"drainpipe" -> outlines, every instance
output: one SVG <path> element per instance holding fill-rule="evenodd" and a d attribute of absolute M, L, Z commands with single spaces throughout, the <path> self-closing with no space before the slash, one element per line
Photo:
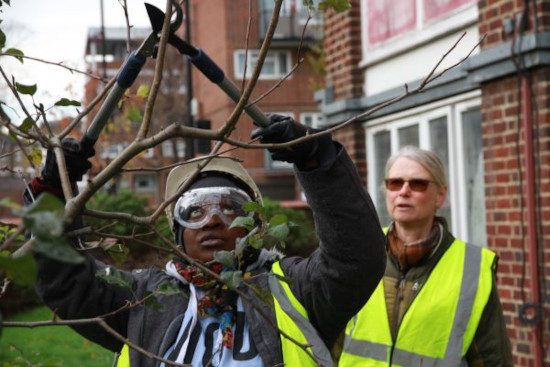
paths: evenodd
<path fill-rule="evenodd" d="M 529 74 L 522 76 L 521 83 L 521 89 L 522 93 L 521 100 L 521 111 L 524 131 L 525 145 L 526 188 L 527 200 L 527 233 L 529 253 L 530 283 L 532 302 L 535 307 L 535 322 L 533 326 L 534 330 L 533 336 L 535 367 L 543 367 L 542 338 L 542 320 L 538 317 L 542 315 L 540 308 L 539 255 L 536 216 L 535 185 L 535 170 L 534 157 L 533 134 L 533 118 L 531 92 Z"/>

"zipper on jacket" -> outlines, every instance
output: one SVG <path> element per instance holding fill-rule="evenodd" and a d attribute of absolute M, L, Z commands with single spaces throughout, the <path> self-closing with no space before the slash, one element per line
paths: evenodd
<path fill-rule="evenodd" d="M 404 297 L 403 292 L 405 285 L 405 280 L 406 278 L 404 273 L 400 271 L 399 274 L 400 274 L 398 282 L 396 284 L 396 288 L 397 290 L 395 303 L 394 308 L 394 324 L 391 331 L 392 335 L 392 344 L 390 352 L 388 358 L 388 362 L 391 364 L 393 353 L 396 343 L 399 330 L 400 323 L 399 316 L 400 303 L 402 302 Z"/>

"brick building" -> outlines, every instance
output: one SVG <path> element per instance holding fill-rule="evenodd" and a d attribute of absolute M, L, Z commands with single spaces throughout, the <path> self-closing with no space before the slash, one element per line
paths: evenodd
<path fill-rule="evenodd" d="M 135 95 L 141 85 L 150 85 L 153 79 L 155 62 L 148 59 L 133 85 L 129 88 L 120 108 L 115 109 L 95 146 L 96 153 L 91 174 L 93 175 L 98 172 L 121 153 L 135 137 L 141 125 L 141 119 L 132 117 L 131 109 L 144 111 L 145 98 L 141 98 Z M 142 153 L 128 163 L 124 168 L 134 170 L 120 175 L 108 184 L 109 188 L 127 188 L 140 195 L 148 197 L 151 204 L 156 205 L 163 200 L 165 182 L 168 171 L 156 169 L 185 159 L 186 142 L 182 139 L 167 141 Z M 116 75 L 130 51 L 136 50 L 144 39 L 150 34 L 151 29 L 132 27 L 130 36 L 131 42 L 127 45 L 127 29 L 123 27 L 106 27 L 103 36 L 99 27 L 91 27 L 88 32 L 85 54 L 87 70 L 94 75 L 109 79 Z M 152 120 L 151 131 L 157 132 L 167 124 L 185 121 L 187 110 L 185 102 L 186 89 L 184 59 L 172 49 L 168 49 L 165 60 L 163 88 L 159 92 L 155 105 L 158 112 L 153 115 Z M 89 78 L 85 86 L 85 104 L 87 105 L 103 90 L 103 84 L 96 78 Z M 87 123 L 89 125 L 99 109 L 99 104 L 90 114 Z"/>
<path fill-rule="evenodd" d="M 550 363 L 550 197 L 550 173 L 549 64 L 548 57 L 550 18 L 550 1 L 474 0 L 452 0 L 443 2 L 423 0 L 400 0 L 389 2 L 370 0 L 351 0 L 351 10 L 341 13 L 327 12 L 325 16 L 326 88 L 316 94 L 328 125 L 341 123 L 403 93 L 405 82 L 412 91 L 465 31 L 466 35 L 437 70 L 441 70 L 464 58 L 484 34 L 484 40 L 470 58 L 429 85 L 424 93 L 413 95 L 389 107 L 366 116 L 339 131 L 336 136 L 350 151 L 376 203 L 382 222 L 388 222 L 381 190 L 385 159 L 402 146 L 411 144 L 436 151 L 445 162 L 450 185 L 448 202 L 440 213 L 446 217 L 456 237 L 493 249 L 499 256 L 498 287 L 513 348 L 515 366 L 540 366 Z"/>
<path fill-rule="evenodd" d="M 324 80 L 316 73 L 307 59 L 312 46 L 321 45 L 322 27 L 320 14 L 311 19 L 302 39 L 303 29 L 307 19 L 307 12 L 300 0 L 284 1 L 280 14 L 279 22 L 258 82 L 251 97 L 254 100 L 265 94 L 283 78 L 301 58 L 306 59 L 289 78 L 260 101 L 258 105 L 264 112 L 279 113 L 292 116 L 293 118 L 306 124 L 315 126 L 320 123 L 321 116 L 313 96 L 314 88 Z M 190 7 L 191 44 L 205 51 L 235 83 L 239 87 L 246 83 L 253 70 L 263 40 L 264 40 L 274 1 L 266 0 L 247 2 L 204 0 L 191 0 Z M 290 165 L 272 161 L 265 150 L 246 150 L 240 149 L 230 154 L 242 159 L 244 164 L 258 184 L 264 196 L 277 200 L 289 200 L 300 199 L 300 194 Z M 212 128 L 219 128 L 229 117 L 235 105 L 217 86 L 211 83 L 195 69 L 193 75 L 193 95 L 197 103 L 196 120 L 210 120 Z M 240 119 L 231 137 L 247 142 L 253 127 L 251 119 L 244 114 Z M 245 59 L 247 63 L 245 75 Z"/>

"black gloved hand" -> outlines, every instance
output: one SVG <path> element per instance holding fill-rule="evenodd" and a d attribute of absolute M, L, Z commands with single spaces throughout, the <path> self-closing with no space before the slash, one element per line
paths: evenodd
<path fill-rule="evenodd" d="M 95 153 L 94 149 L 86 155 L 81 152 L 80 144 L 75 138 L 63 138 L 62 144 L 69 180 L 73 183 L 81 180 L 83 175 L 93 166 L 89 160 Z M 61 187 L 61 179 L 60 181 L 58 166 L 54 151 L 52 149 L 48 149 L 45 165 L 42 170 L 42 179 L 45 184 L 55 187 Z"/>
<path fill-rule="evenodd" d="M 296 164 L 299 169 L 312 169 L 324 164 L 336 156 L 336 150 L 330 135 L 325 135 L 315 139 L 311 139 L 301 143 L 294 145 L 289 148 L 277 149 L 269 149 L 272 159 Z M 270 124 L 268 127 L 255 129 L 251 135 L 252 140 L 261 137 L 261 143 L 284 143 L 321 131 L 303 125 L 295 121 L 290 117 L 274 114 L 269 114 Z"/>

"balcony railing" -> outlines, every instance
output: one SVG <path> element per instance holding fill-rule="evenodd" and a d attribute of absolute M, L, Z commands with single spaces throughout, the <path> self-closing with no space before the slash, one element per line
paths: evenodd
<path fill-rule="evenodd" d="M 308 23 L 307 21 L 309 14 L 307 7 L 303 5 L 302 0 L 284 0 L 279 17 L 279 21 L 273 38 L 273 42 L 299 42 L 303 36 L 304 41 L 312 41 L 321 39 L 323 33 L 322 24 L 322 17 L 321 13 L 317 12 L 311 14 L 312 16 Z M 273 8 L 273 0 L 259 0 L 259 10 L 260 18 L 259 25 L 260 39 L 264 39 L 266 35 Z M 304 32 L 305 27 L 307 22 L 307 27 Z"/>

